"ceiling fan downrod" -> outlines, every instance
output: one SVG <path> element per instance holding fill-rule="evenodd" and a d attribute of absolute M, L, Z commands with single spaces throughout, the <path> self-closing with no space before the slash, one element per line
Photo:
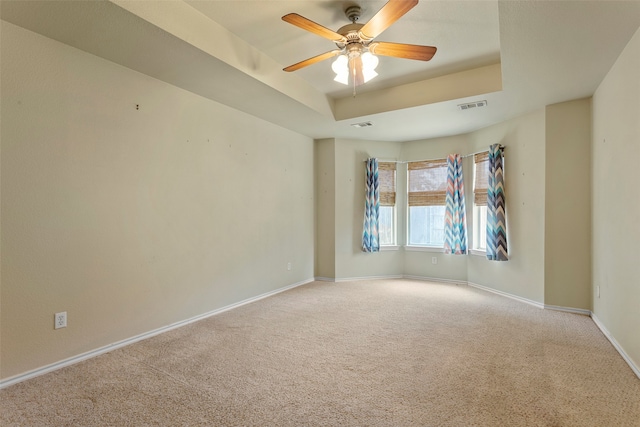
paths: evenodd
<path fill-rule="evenodd" d="M 353 23 L 355 24 L 359 19 L 361 15 L 361 10 L 360 6 L 356 5 L 348 6 L 345 10 L 345 14 L 348 19 Z"/>

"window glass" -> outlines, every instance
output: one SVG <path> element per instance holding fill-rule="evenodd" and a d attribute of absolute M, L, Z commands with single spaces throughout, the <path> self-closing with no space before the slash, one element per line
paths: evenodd
<path fill-rule="evenodd" d="M 482 206 L 478 206 L 474 206 L 473 219 L 473 228 L 474 232 L 473 237 L 473 250 L 486 250 L 486 231 L 487 209 L 486 205 Z"/>
<path fill-rule="evenodd" d="M 379 241 L 381 246 L 390 246 L 395 245 L 395 210 L 393 206 L 380 206 L 379 213 Z"/>
<path fill-rule="evenodd" d="M 445 205 L 447 182 L 447 164 L 446 159 L 433 160 L 408 163 L 408 195 L 407 199 L 408 205 L 408 246 L 420 246 L 443 247 L 444 243 L 444 227 Z"/>
<path fill-rule="evenodd" d="M 474 157 L 474 198 L 473 221 L 473 231 L 472 248 L 475 250 L 486 251 L 486 245 L 487 208 L 487 197 L 489 169 L 488 151 L 475 154 Z"/>
<path fill-rule="evenodd" d="M 380 196 L 379 219 L 379 241 L 381 246 L 391 246 L 396 244 L 395 217 L 396 181 L 396 163 L 392 162 L 379 162 L 379 169 Z"/>
<path fill-rule="evenodd" d="M 409 245 L 417 245 L 442 247 L 444 244 L 444 224 L 445 206 L 411 206 L 409 209 Z"/>

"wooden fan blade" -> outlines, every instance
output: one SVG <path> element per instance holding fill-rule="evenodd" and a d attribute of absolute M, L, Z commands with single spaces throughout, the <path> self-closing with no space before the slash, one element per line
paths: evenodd
<path fill-rule="evenodd" d="M 418 4 L 418 0 L 390 0 L 376 13 L 377 14 L 361 28 L 359 32 L 360 37 L 364 40 L 371 40 L 380 34 L 405 14 Z"/>
<path fill-rule="evenodd" d="M 295 71 L 305 67 L 332 57 L 339 55 L 341 52 L 341 50 L 338 49 L 331 51 L 309 58 L 305 60 L 292 65 L 285 68 L 282 70 L 289 72 Z"/>
<path fill-rule="evenodd" d="M 340 34 L 334 31 L 312 21 L 296 13 L 291 13 L 282 17 L 282 20 L 310 32 L 335 42 L 346 42 L 346 38 Z"/>
<path fill-rule="evenodd" d="M 435 55 L 437 48 L 432 46 L 426 46 L 406 44 L 385 42 L 374 42 L 369 44 L 368 48 L 370 52 L 376 55 L 389 56 L 393 57 L 417 60 L 428 61 Z"/>

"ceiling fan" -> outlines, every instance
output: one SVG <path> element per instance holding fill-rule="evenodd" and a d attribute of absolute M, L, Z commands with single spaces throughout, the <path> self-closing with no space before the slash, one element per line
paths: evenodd
<path fill-rule="evenodd" d="M 385 42 L 372 41 L 379 35 L 410 10 L 417 5 L 418 0 L 390 0 L 365 24 L 357 24 L 362 9 L 358 5 L 353 5 L 346 8 L 345 13 L 351 24 L 346 25 L 335 31 L 325 27 L 295 13 L 291 13 L 281 17 L 284 21 L 332 41 L 336 44 L 338 48 L 302 61 L 284 68 L 284 71 L 291 72 L 330 58 L 338 56 L 332 67 L 337 76 L 334 80 L 347 85 L 351 79 L 355 91 L 355 87 L 368 81 L 378 75 L 375 71 L 378 61 L 377 55 L 425 61 L 429 61 L 436 53 L 437 47 Z"/>

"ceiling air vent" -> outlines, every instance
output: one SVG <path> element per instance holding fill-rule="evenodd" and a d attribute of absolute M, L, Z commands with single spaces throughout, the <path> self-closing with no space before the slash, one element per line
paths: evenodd
<path fill-rule="evenodd" d="M 357 128 L 361 128 L 373 126 L 374 125 L 370 122 L 363 122 L 359 123 L 352 124 L 350 125 Z"/>
<path fill-rule="evenodd" d="M 461 110 L 467 110 L 472 109 L 478 107 L 484 107 L 488 104 L 486 100 L 481 100 L 483 101 L 479 101 L 463 104 L 459 104 L 458 107 Z"/>

